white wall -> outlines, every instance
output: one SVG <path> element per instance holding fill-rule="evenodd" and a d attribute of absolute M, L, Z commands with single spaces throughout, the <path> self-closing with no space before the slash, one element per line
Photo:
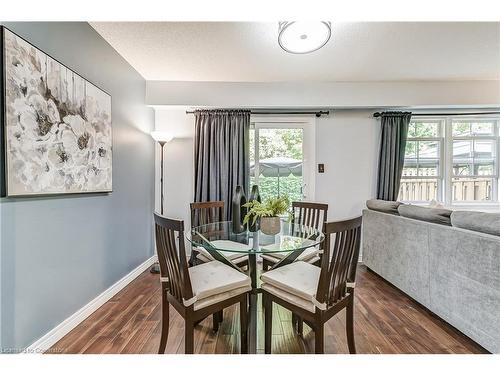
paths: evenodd
<path fill-rule="evenodd" d="M 500 80 L 477 81 L 422 81 L 400 82 L 185 82 L 147 81 L 146 90 L 146 104 L 153 105 L 209 106 L 224 108 L 263 108 L 267 107 L 282 108 L 328 107 L 345 108 L 394 107 L 437 107 L 441 108 L 452 107 L 500 107 Z"/>
<path fill-rule="evenodd" d="M 168 109 L 155 109 L 155 129 L 171 133 L 175 138 L 165 145 L 164 182 L 164 214 L 167 216 L 184 220 L 186 227 L 190 227 L 189 203 L 193 201 L 194 185 L 194 162 L 193 158 L 194 124 L 194 116 L 185 113 L 186 108 L 170 108 Z M 160 212 L 160 162 L 160 147 L 157 145 L 156 180 L 156 210 Z"/>
<path fill-rule="evenodd" d="M 376 176 L 379 141 L 379 122 L 372 117 L 373 110 L 335 110 L 331 115 L 318 118 L 316 124 L 316 163 L 325 163 L 325 174 L 318 174 L 315 165 L 315 201 L 329 203 L 329 218 L 332 220 L 351 217 L 361 213 L 365 200 L 375 196 Z M 155 117 L 156 129 L 170 132 L 177 137 L 165 146 L 165 215 L 183 219 L 189 227 L 189 204 L 193 198 L 193 189 L 194 166 L 193 155 L 194 115 L 184 113 L 186 108 L 155 108 Z M 159 164 L 157 170 L 157 202 L 159 199 Z"/>
<path fill-rule="evenodd" d="M 319 174 L 316 167 L 315 201 L 329 203 L 329 220 L 334 220 L 353 217 L 360 214 L 366 200 L 376 196 L 376 190 L 380 129 L 380 123 L 373 116 L 373 110 L 337 110 L 330 116 L 317 119 L 316 128 L 316 163 L 325 163 L 325 173 Z"/>

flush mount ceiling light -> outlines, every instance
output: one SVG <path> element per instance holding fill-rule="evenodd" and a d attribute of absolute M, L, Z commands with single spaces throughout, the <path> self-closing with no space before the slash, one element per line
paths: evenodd
<path fill-rule="evenodd" d="M 292 22 L 279 22 L 279 31 L 278 42 L 282 49 L 289 53 L 300 54 L 306 54 L 317 50 L 323 47 L 329 40 L 331 36 L 331 23 L 327 21 L 296 21 Z"/>

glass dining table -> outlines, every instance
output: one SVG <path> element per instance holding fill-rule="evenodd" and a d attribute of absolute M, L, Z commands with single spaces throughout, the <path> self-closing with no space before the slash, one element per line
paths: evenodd
<path fill-rule="evenodd" d="M 315 228 L 297 224 L 281 219 L 281 231 L 275 235 L 267 235 L 259 230 L 252 232 L 247 230 L 237 231 L 231 221 L 216 222 L 192 228 L 186 235 L 193 248 L 202 247 L 208 251 L 213 258 L 244 273 L 244 271 L 227 259 L 236 253 L 248 256 L 248 267 L 247 274 L 251 277 L 252 287 L 249 300 L 249 353 L 256 353 L 257 331 L 257 295 L 261 292 L 257 275 L 257 260 L 259 254 L 281 253 L 280 260 L 274 265 L 273 269 L 292 263 L 305 250 L 312 247 L 318 247 L 324 239 L 323 233 Z"/>

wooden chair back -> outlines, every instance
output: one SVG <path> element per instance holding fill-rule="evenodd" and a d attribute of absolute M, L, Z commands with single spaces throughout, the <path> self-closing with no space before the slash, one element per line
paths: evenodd
<path fill-rule="evenodd" d="M 323 230 L 323 225 L 327 220 L 328 205 L 326 204 L 310 202 L 304 202 L 298 201 L 296 202 L 292 202 L 292 209 L 293 215 L 292 230 L 295 236 L 304 237 L 308 237 L 310 234 L 309 228 L 313 228 L 319 231 Z M 305 226 L 305 228 L 295 226 L 298 225 L 296 224 Z M 319 248 L 321 249 L 323 245 L 322 243 Z"/>
<path fill-rule="evenodd" d="M 158 259 L 160 266 L 160 274 L 162 278 L 168 278 L 169 292 L 180 304 L 183 304 L 183 300 L 190 300 L 193 296 L 192 288 L 189 275 L 184 242 L 184 222 L 181 220 L 169 219 L 154 212 L 155 228 L 155 234 Z"/>
<path fill-rule="evenodd" d="M 358 217 L 353 219 L 337 222 L 324 223 L 323 230 L 325 237 L 323 249 L 323 255 L 321 263 L 321 270 L 316 299 L 321 303 L 325 303 L 328 307 L 343 299 L 348 294 L 348 283 L 355 283 L 356 268 L 359 256 L 362 217 Z"/>
<path fill-rule="evenodd" d="M 224 201 L 210 201 L 208 202 L 194 202 L 190 204 L 191 218 L 191 228 L 203 225 L 210 224 L 216 222 L 224 221 Z"/>
<path fill-rule="evenodd" d="M 320 231 L 322 230 L 324 224 L 327 220 L 328 204 L 317 203 L 309 202 L 304 202 L 299 201 L 295 202 L 292 202 L 292 209 L 294 216 L 294 224 L 304 225 L 308 227 L 312 227 Z"/>

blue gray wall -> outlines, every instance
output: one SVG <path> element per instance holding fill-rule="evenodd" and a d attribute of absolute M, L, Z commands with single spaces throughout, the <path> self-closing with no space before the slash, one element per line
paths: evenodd
<path fill-rule="evenodd" d="M 0 198 L 0 291 L 1 295 L 0 324 L 0 348 L 24 348 L 42 336 L 147 259 L 153 255 L 152 218 L 154 190 L 154 145 L 149 133 L 154 128 L 154 112 L 145 106 L 145 80 L 103 39 L 86 23 L 1 23 L 44 51 L 48 53 L 111 94 L 112 98 L 113 142 L 113 190 L 112 194 L 64 196 L 46 198 L 14 199 Z"/>

